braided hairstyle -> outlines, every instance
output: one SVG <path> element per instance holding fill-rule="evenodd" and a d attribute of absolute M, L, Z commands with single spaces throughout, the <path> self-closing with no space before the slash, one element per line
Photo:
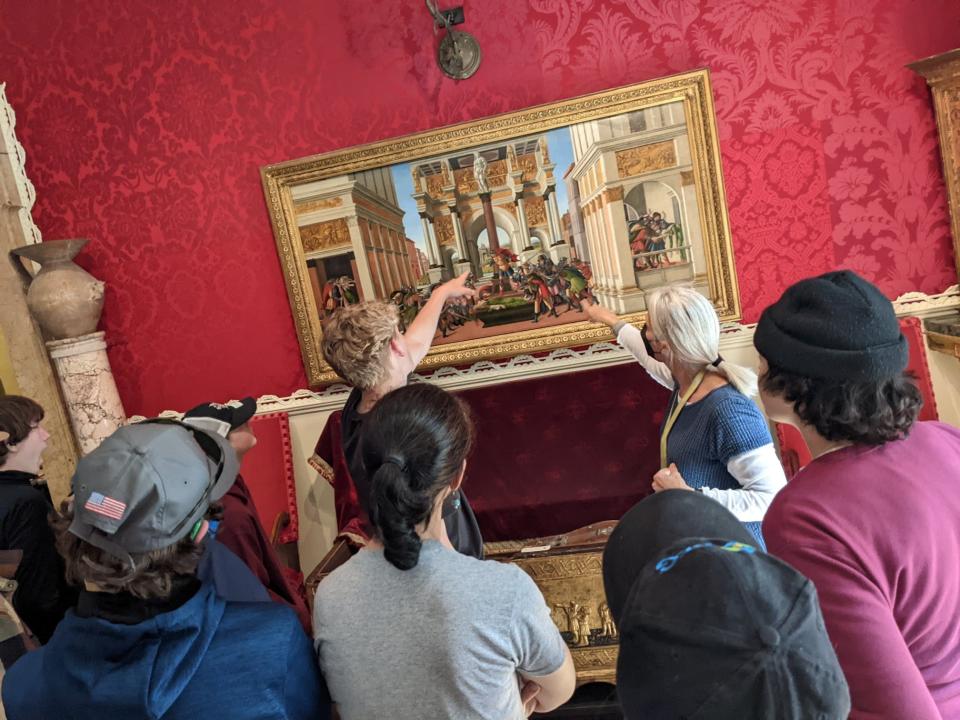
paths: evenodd
<path fill-rule="evenodd" d="M 363 424 L 361 432 L 361 454 L 370 482 L 370 520 L 384 546 L 384 557 L 398 569 L 409 570 L 417 565 L 422 542 L 415 526 L 428 520 L 438 496 L 458 475 L 472 445 L 473 431 L 468 409 L 464 402 L 445 391 L 429 384 L 415 384 L 394 390 L 381 399 Z"/>

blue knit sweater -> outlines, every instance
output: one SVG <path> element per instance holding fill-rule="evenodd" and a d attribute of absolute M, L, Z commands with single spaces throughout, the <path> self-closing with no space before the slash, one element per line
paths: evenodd
<path fill-rule="evenodd" d="M 731 458 L 771 443 L 772 439 L 765 419 L 755 403 L 730 385 L 723 385 L 696 403 L 687 405 L 680 413 L 668 438 L 667 451 L 667 463 L 674 463 L 687 484 L 695 489 L 704 487 L 728 490 L 742 487 L 725 467 Z M 744 523 L 763 548 L 763 541 L 759 522 Z M 671 412 L 678 401 L 676 390 L 669 407 Z"/>

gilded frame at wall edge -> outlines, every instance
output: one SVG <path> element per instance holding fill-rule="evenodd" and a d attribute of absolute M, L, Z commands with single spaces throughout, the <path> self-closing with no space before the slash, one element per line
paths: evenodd
<path fill-rule="evenodd" d="M 741 310 L 726 203 L 709 70 L 698 70 L 441 128 L 261 167 L 261 179 L 309 385 L 321 386 L 339 379 L 320 354 L 321 323 L 314 301 L 293 207 L 291 188 L 304 183 L 446 153 L 451 151 L 522 136 L 680 100 L 684 101 L 707 261 L 707 274 L 710 293 L 722 323 L 740 320 Z M 612 338 L 607 327 L 583 321 L 562 325 L 434 346 L 418 368 L 422 370 L 473 363 L 482 360 L 543 352 L 562 347 L 582 346 Z M 644 322 L 645 311 L 623 315 L 623 319 L 638 326 Z"/>

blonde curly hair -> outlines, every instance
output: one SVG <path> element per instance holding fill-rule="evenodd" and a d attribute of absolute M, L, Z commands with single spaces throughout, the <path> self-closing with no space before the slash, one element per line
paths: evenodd
<path fill-rule="evenodd" d="M 396 306 L 385 301 L 367 301 L 339 308 L 325 325 L 321 342 L 321 353 L 338 375 L 355 387 L 364 390 L 375 387 L 383 378 L 386 370 L 386 356 L 390 340 L 396 335 L 399 325 L 399 318 Z"/>

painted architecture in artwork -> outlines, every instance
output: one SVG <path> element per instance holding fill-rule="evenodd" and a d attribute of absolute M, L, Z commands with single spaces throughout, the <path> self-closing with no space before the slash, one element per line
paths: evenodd
<path fill-rule="evenodd" d="M 399 288 L 415 286 L 421 279 L 420 258 L 412 241 L 407 239 L 402 220 L 404 211 L 398 205 L 396 188 L 389 168 L 380 168 L 306 184 L 293 189 L 293 201 L 305 256 L 321 318 L 351 298 L 385 298 Z"/>
<path fill-rule="evenodd" d="M 574 163 L 564 176 L 568 189 L 571 234 L 577 255 L 590 263 L 594 281 L 593 291 L 598 301 L 613 311 L 621 313 L 643 310 L 645 291 L 676 282 L 691 282 L 703 292 L 707 289 L 706 262 L 687 127 L 682 101 L 570 126 Z"/>
<path fill-rule="evenodd" d="M 497 252 L 504 244 L 523 261 L 543 253 L 557 260 L 569 256 L 569 246 L 564 242 L 556 196 L 556 180 L 545 136 L 540 135 L 502 142 L 430 158 L 410 164 L 415 199 L 426 242 L 431 281 L 470 269 L 479 279 L 489 266 L 489 255 Z M 488 245 L 477 245 L 485 230 Z"/>

